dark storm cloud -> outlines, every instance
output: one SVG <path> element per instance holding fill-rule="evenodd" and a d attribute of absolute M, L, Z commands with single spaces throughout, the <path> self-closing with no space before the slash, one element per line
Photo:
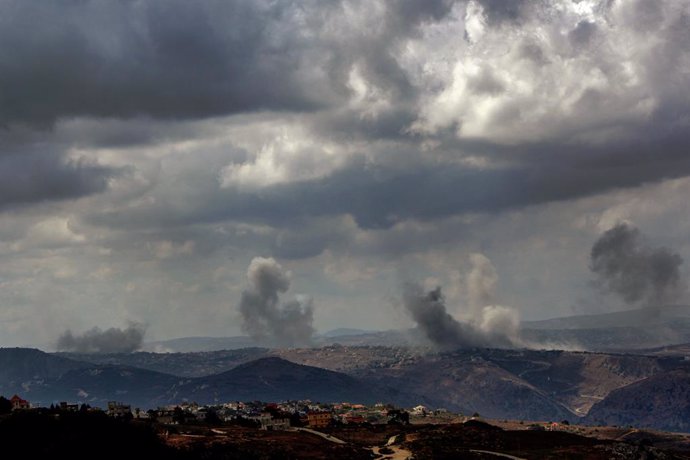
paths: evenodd
<path fill-rule="evenodd" d="M 73 199 L 105 191 L 110 179 L 126 173 L 126 169 L 110 168 L 101 166 L 84 161 L 73 161 L 67 160 L 57 153 L 21 153 L 13 155 L 0 155 L 0 209 L 47 201 Z"/>
<path fill-rule="evenodd" d="M 679 255 L 664 247 L 651 247 L 644 240 L 639 230 L 628 223 L 619 223 L 601 236 L 592 247 L 590 268 L 598 277 L 598 282 L 606 289 L 621 296 L 624 301 L 630 304 L 644 302 L 645 306 L 658 307 L 666 303 L 678 300 L 681 293 L 681 277 L 680 270 L 683 260 Z"/>
<path fill-rule="evenodd" d="M 132 323 L 126 329 L 114 328 L 110 328 L 106 330 L 102 330 L 96 326 L 80 335 L 75 335 L 69 330 L 65 331 L 59 338 L 57 342 L 57 349 L 60 351 L 65 351 L 81 353 L 129 353 L 137 350 L 141 348 L 146 330 L 146 326 L 138 323 Z"/>
<path fill-rule="evenodd" d="M 686 133 L 677 133 L 664 139 L 651 139 L 634 143 L 625 142 L 596 147 L 579 145 L 539 144 L 516 147 L 477 145 L 469 147 L 482 152 L 490 152 L 497 166 L 484 168 L 442 163 L 421 163 L 411 160 L 392 168 L 355 160 L 348 165 L 322 178 L 262 187 L 256 190 L 220 186 L 214 169 L 201 176 L 194 175 L 194 195 L 184 197 L 185 206 L 181 206 L 176 187 L 167 184 L 155 204 L 125 211 L 98 213 L 89 216 L 90 223 L 126 228 L 188 225 L 195 222 L 244 221 L 264 223 L 279 227 L 294 224 L 308 218 L 348 214 L 353 216 L 361 228 L 388 228 L 396 223 L 410 219 L 426 221 L 467 213 L 490 213 L 544 203 L 576 199 L 621 188 L 634 187 L 668 178 L 681 177 L 690 173 L 690 160 L 685 153 L 690 142 Z M 311 254 L 306 247 L 298 251 Z"/>
<path fill-rule="evenodd" d="M 143 114 L 163 118 L 187 118 L 265 109 L 288 109 L 299 110 L 321 106 L 327 99 L 318 100 L 315 87 L 309 92 L 299 84 L 300 66 L 307 64 L 301 47 L 293 42 L 299 37 L 281 32 L 281 24 L 299 25 L 291 22 L 294 10 L 288 2 L 276 2 L 270 5 L 252 1 L 219 2 L 209 1 L 191 3 L 184 1 L 111 2 L 64 0 L 57 2 L 3 2 L 0 9 L 0 40 L 4 44 L 0 53 L 0 122 L 52 123 L 56 118 L 82 115 L 105 117 L 129 117 Z"/>
<path fill-rule="evenodd" d="M 386 87 L 401 92 L 413 91 L 387 47 L 395 37 L 410 34 L 418 23 L 439 18 L 449 10 L 449 1 L 404 0 L 391 5 L 384 34 L 380 34 L 364 48 L 341 42 L 335 37 L 308 39 L 310 33 L 318 37 L 323 22 L 342 14 L 340 2 L 271 2 L 251 0 L 186 2 L 181 0 L 106 2 L 91 0 L 62 0 L 57 2 L 7 1 L 0 4 L 0 124 L 23 123 L 46 125 L 61 117 L 86 116 L 125 118 L 140 115 L 162 118 L 195 118 L 268 109 L 301 111 L 322 108 L 344 100 L 349 91 L 344 83 L 349 65 L 360 60 L 366 72 Z"/>
<path fill-rule="evenodd" d="M 410 0 L 385 3 L 385 14 L 375 33 L 361 34 L 345 20 L 342 33 L 330 34 L 322 23 L 339 18 L 358 2 L 265 2 L 248 0 L 228 2 L 108 2 L 65 0 L 57 3 L 7 2 L 0 5 L 0 122 L 52 123 L 56 118 L 76 116 L 116 117 L 193 118 L 266 109 L 300 111 L 339 106 L 352 93 L 346 81 L 355 66 L 368 82 L 392 102 L 373 119 L 363 117 L 354 109 L 331 110 L 305 122 L 330 139 L 392 139 L 419 151 L 419 139 L 405 132 L 418 115 L 420 97 L 430 97 L 401 67 L 398 48 L 403 39 L 416 36 L 421 25 L 443 20 L 457 2 Z M 183 198 L 170 188 L 157 198 L 156 207 L 122 210 L 90 218 L 93 222 L 118 226 L 148 226 L 229 220 L 263 222 L 278 225 L 313 217 L 351 213 L 362 228 L 382 228 L 407 219 L 431 220 L 470 212 L 491 212 L 554 201 L 567 200 L 688 174 L 690 166 L 685 154 L 690 144 L 686 130 L 668 131 L 686 110 L 684 101 L 670 96 L 658 106 L 630 143 L 619 141 L 596 146 L 556 140 L 497 144 L 486 141 L 457 140 L 455 133 L 437 132 L 432 139 L 448 143 L 445 154 L 448 160 L 474 150 L 497 164 L 483 169 L 403 157 L 398 163 L 378 166 L 376 160 L 351 163 L 321 178 L 268 186 L 259 191 L 219 187 L 209 173 L 208 183 L 195 184 Z M 542 3 L 479 1 L 490 24 L 497 27 L 506 22 L 515 27 L 543 7 Z M 124 129 L 112 124 L 91 135 L 107 145 L 127 145 L 151 141 L 152 134 L 144 130 Z M 488 68 L 467 81 L 468 89 L 480 96 L 497 96 L 509 90 Z M 46 181 L 73 184 L 77 191 L 65 190 L 64 196 L 79 196 L 80 183 L 85 192 L 103 190 L 103 175 L 96 171 L 73 182 L 56 167 L 57 176 Z M 684 22 L 680 18 L 677 26 L 664 33 L 672 38 L 661 55 L 678 57 Z M 602 94 L 593 89 L 584 92 L 576 108 L 596 112 Z M 584 43 L 595 31 L 593 24 L 582 20 L 572 30 L 573 41 Z M 674 64 L 670 61 L 657 66 L 667 75 Z M 651 13 L 642 11 L 632 19 L 643 22 Z M 311 248 L 300 248 L 294 253 L 311 254 Z M 635 129 L 622 122 L 613 128 Z M 660 74 L 660 88 L 666 83 Z"/>
<path fill-rule="evenodd" d="M 515 0 L 508 1 L 502 0 L 478 0 L 478 3 L 482 5 L 485 14 L 490 23 L 496 24 L 504 21 L 517 22 L 521 19 L 527 6 L 531 3 L 539 3 L 539 1 Z"/>

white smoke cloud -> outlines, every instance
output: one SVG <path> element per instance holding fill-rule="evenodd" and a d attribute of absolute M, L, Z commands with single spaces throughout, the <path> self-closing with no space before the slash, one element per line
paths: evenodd
<path fill-rule="evenodd" d="M 248 285 L 243 292 L 238 308 L 243 320 L 242 329 L 258 343 L 273 346 L 300 346 L 309 345 L 314 332 L 313 324 L 313 303 L 310 298 L 302 297 L 280 305 L 279 294 L 287 291 L 290 286 L 290 273 L 282 268 L 273 258 L 267 258 L 255 257 L 251 262 L 247 271 Z"/>
<path fill-rule="evenodd" d="M 489 259 L 481 253 L 474 253 L 469 256 L 472 266 L 466 280 L 469 306 L 475 317 L 481 315 L 481 310 L 486 306 L 494 303 L 496 286 L 497 286 L 498 278 L 495 268 Z"/>

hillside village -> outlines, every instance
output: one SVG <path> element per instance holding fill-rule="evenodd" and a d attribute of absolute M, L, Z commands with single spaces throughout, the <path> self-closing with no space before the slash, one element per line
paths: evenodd
<path fill-rule="evenodd" d="M 0 440 L 14 440 L 5 452 L 19 453 L 16 447 L 23 445 L 22 452 L 42 452 L 71 453 L 74 459 L 88 458 L 96 452 L 104 458 L 164 458 L 187 460 L 299 458 L 321 460 L 340 458 L 370 460 L 461 458 L 475 459 L 496 458 L 570 458 L 577 454 L 593 460 L 642 458 L 649 459 L 686 459 L 690 448 L 690 436 L 619 428 L 590 427 L 571 425 L 566 421 L 535 422 L 484 420 L 477 416 L 463 416 L 443 410 L 431 411 L 422 405 L 406 410 L 383 404 L 365 405 L 347 402 L 326 404 L 306 400 L 275 402 L 230 402 L 212 405 L 190 403 L 156 408 L 145 411 L 120 402 L 110 401 L 104 409 L 71 402 L 61 402 L 44 407 L 34 405 L 17 394 L 9 399 L 0 396 Z M 66 440 L 65 435 L 79 442 Z"/>
<path fill-rule="evenodd" d="M 192 402 L 163 406 L 155 409 L 143 410 L 124 403 L 113 401 L 108 402 L 107 408 L 93 407 L 85 403 L 58 402 L 47 406 L 35 405 L 15 394 L 8 400 L 0 395 L 0 414 L 18 411 L 31 411 L 58 415 L 67 412 L 102 412 L 111 417 L 120 419 L 148 421 L 165 425 L 183 425 L 201 423 L 213 425 L 232 424 L 264 430 L 285 430 L 294 427 L 323 428 L 340 425 L 374 425 L 393 424 L 402 425 L 409 424 L 411 418 L 433 417 L 440 419 L 450 420 L 462 416 L 443 409 L 432 410 L 422 405 L 407 410 L 388 404 L 378 403 L 372 406 L 349 402 L 333 403 L 319 403 L 308 400 L 276 402 L 264 402 L 258 401 L 242 402 L 238 401 L 212 405 L 202 405 Z M 9 402 L 2 411 L 3 401 Z"/>

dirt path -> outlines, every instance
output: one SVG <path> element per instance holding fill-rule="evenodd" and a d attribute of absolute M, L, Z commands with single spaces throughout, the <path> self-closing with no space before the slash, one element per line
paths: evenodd
<path fill-rule="evenodd" d="M 386 448 L 390 449 L 393 452 L 386 454 L 381 452 L 382 447 L 376 446 L 372 447 L 372 452 L 376 455 L 375 460 L 409 460 L 412 456 L 412 452 L 396 445 L 399 436 L 395 435 L 389 438 L 386 444 Z"/>
<path fill-rule="evenodd" d="M 376 455 L 375 460 L 407 460 L 412 457 L 412 453 L 408 450 L 397 446 L 386 446 L 393 451 L 393 453 L 385 454 L 380 452 L 381 447 L 376 446 L 372 448 L 373 453 Z"/>
<path fill-rule="evenodd" d="M 507 454 L 492 451 L 480 450 L 471 449 L 470 452 L 480 453 L 493 455 L 498 457 L 505 458 L 513 460 L 526 460 L 526 459 L 519 457 L 514 456 Z"/>
<path fill-rule="evenodd" d="M 537 366 L 533 368 L 527 369 L 523 371 L 518 374 L 518 377 L 522 378 L 527 374 L 536 372 L 543 371 L 551 367 L 552 365 L 551 363 L 543 361 L 533 361 L 532 364 L 536 364 Z"/>
<path fill-rule="evenodd" d="M 340 439 L 324 433 L 314 430 L 307 428 L 293 428 L 297 431 L 302 431 L 306 432 L 322 437 L 322 438 L 334 443 L 339 444 L 346 444 L 346 442 Z"/>

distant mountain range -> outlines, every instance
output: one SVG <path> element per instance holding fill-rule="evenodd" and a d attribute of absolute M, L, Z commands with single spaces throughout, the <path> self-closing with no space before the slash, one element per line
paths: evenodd
<path fill-rule="evenodd" d="M 402 346 L 413 344 L 423 344 L 423 340 L 419 332 L 415 330 L 370 331 L 357 329 L 341 328 L 326 332 L 313 338 L 313 346 L 317 347 L 336 344 L 355 346 L 362 345 Z M 142 348 L 142 351 L 161 353 L 175 353 L 202 352 L 222 350 L 231 350 L 256 347 L 257 343 L 247 336 L 234 336 L 230 337 L 185 337 L 166 340 L 146 342 Z"/>
<path fill-rule="evenodd" d="M 609 313 L 565 317 L 536 321 L 526 321 L 522 323 L 522 337 L 529 346 L 535 348 L 605 351 L 643 349 L 690 342 L 690 305 L 672 305 L 656 308 L 647 308 Z M 418 329 L 376 331 L 346 328 L 332 330 L 313 337 L 313 347 L 319 347 L 337 344 L 348 346 L 428 346 L 422 333 Z M 201 352 L 249 348 L 258 346 L 251 338 L 244 336 L 229 337 L 186 337 L 145 343 L 141 351 L 174 353 Z"/>
<path fill-rule="evenodd" d="M 686 359 L 690 346 L 666 347 L 633 354 L 530 350 L 472 349 L 441 353 L 404 347 L 330 345 L 319 348 L 269 350 L 258 348 L 195 353 L 144 353 L 93 355 L 50 354 L 33 349 L 0 349 L 0 393 L 8 396 L 17 393 L 31 401 L 46 404 L 57 401 L 83 402 L 102 407 L 110 400 L 118 400 L 143 408 L 189 401 L 204 403 L 241 400 L 269 400 L 308 399 L 325 402 L 385 402 L 407 407 L 419 404 L 470 414 L 476 412 L 490 418 L 576 421 L 582 418 L 590 423 L 629 424 L 661 429 L 690 430 L 690 360 Z"/>
<path fill-rule="evenodd" d="M 548 347 L 597 351 L 624 351 L 649 348 L 690 342 L 690 305 L 672 305 L 655 308 L 647 308 L 602 314 L 574 316 L 522 323 L 522 336 L 528 343 L 543 344 Z"/>
<path fill-rule="evenodd" d="M 404 400 L 404 395 L 400 392 L 372 382 L 367 382 L 345 374 L 315 367 L 296 364 L 278 357 L 266 357 L 240 365 L 229 371 L 199 379 L 193 379 L 172 388 L 169 392 L 166 399 L 173 401 L 184 395 L 185 399 L 196 401 L 203 404 L 230 401 L 262 400 L 266 401 L 303 400 L 307 399 L 326 402 L 351 401 L 367 404 L 373 404 L 380 401 L 392 402 L 403 405 L 408 405 L 416 400 L 413 395 Z"/>
<path fill-rule="evenodd" d="M 203 403 L 256 400 L 273 401 L 304 399 L 326 402 L 353 401 L 368 403 L 384 401 L 406 406 L 418 400 L 416 396 L 371 382 L 365 382 L 349 375 L 320 368 L 293 363 L 278 357 L 265 357 L 253 360 L 217 374 L 190 378 L 119 364 L 96 364 L 72 359 L 31 349 L 0 349 L 0 363 L 6 364 L 0 368 L 0 393 L 9 397 L 16 392 L 31 401 L 45 405 L 60 401 L 80 402 L 103 407 L 111 400 L 123 401 L 143 408 L 192 401 Z M 110 361 L 114 361 L 114 355 L 110 355 Z"/>
<path fill-rule="evenodd" d="M 387 402 L 402 406 L 425 405 L 496 418 L 559 420 L 584 418 L 588 423 L 628 424 L 654 428 L 690 431 L 690 306 L 670 307 L 555 319 L 523 323 L 522 337 L 536 349 L 511 350 L 469 349 L 446 353 L 434 353 L 417 330 L 395 331 L 333 330 L 314 339 L 314 348 L 292 349 L 256 348 L 247 337 L 214 338 L 194 337 L 151 343 L 146 347 L 167 353 L 91 354 L 45 353 L 35 349 L 17 348 L 0 349 L 0 393 L 10 397 L 15 392 L 35 402 L 49 403 L 63 400 L 104 406 L 108 400 L 120 400 L 144 408 L 185 401 L 210 402 L 253 399 L 278 400 L 302 398 L 325 401 Z M 599 350 L 599 352 L 547 351 L 556 348 Z"/>
<path fill-rule="evenodd" d="M 690 305 L 669 305 L 656 308 L 645 308 L 615 312 L 598 314 L 569 316 L 537 321 L 526 321 L 521 324 L 526 329 L 545 330 L 593 329 L 623 327 L 641 327 L 660 324 L 665 324 L 675 321 L 680 318 L 685 319 L 690 319 Z"/>

